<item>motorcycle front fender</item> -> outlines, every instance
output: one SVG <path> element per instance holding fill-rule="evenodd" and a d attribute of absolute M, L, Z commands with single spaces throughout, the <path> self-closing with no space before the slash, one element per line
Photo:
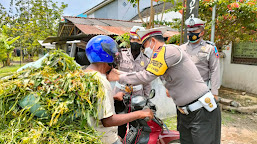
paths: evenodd
<path fill-rule="evenodd" d="M 168 144 L 172 142 L 172 141 L 176 141 L 180 139 L 180 135 L 178 131 L 170 130 L 168 131 L 167 130 L 163 131 L 159 136 L 159 139 L 157 143 L 158 144 Z"/>

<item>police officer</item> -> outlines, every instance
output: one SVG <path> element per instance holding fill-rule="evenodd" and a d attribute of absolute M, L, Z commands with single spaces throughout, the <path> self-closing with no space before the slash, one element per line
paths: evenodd
<path fill-rule="evenodd" d="M 186 27 L 187 25 L 188 36 L 187 36 L 189 41 L 185 44 L 180 47 L 187 53 L 198 69 L 202 77 L 205 82 L 211 89 L 212 94 L 214 95 L 217 100 L 218 100 L 218 90 L 220 87 L 220 73 L 219 58 L 219 54 L 217 48 L 213 44 L 208 41 L 204 41 L 203 39 L 204 31 L 204 27 L 205 21 L 203 21 L 197 18 L 190 18 L 185 21 Z M 210 84 L 209 86 L 209 82 L 210 80 Z"/>
<path fill-rule="evenodd" d="M 145 69 L 149 61 L 149 58 L 143 53 L 141 48 L 142 46 L 141 42 L 137 34 L 136 35 L 136 31 L 141 30 L 145 30 L 144 27 L 135 26 L 131 29 L 130 34 L 130 42 L 131 48 L 121 48 L 120 53 L 120 61 L 118 67 L 119 70 L 126 72 L 137 72 Z M 140 84 L 140 85 L 133 86 L 133 95 L 137 95 L 148 96 L 151 89 L 151 85 L 149 84 L 143 84 L 145 85 Z M 127 83 L 125 82 L 123 82 L 117 81 L 115 85 L 115 91 L 116 93 L 120 92 L 125 93 L 125 87 Z"/>
<path fill-rule="evenodd" d="M 121 48 L 120 53 L 120 61 L 118 67 L 119 70 L 126 72 L 135 72 L 139 71 L 144 70 L 147 65 L 149 61 L 149 59 L 142 51 L 142 45 L 140 40 L 136 32 L 136 31 L 141 30 L 145 30 L 144 27 L 134 26 L 130 31 L 130 42 L 131 48 Z M 123 102 L 121 102 L 123 96 L 126 92 L 125 93 L 126 82 L 123 82 L 117 81 L 115 85 L 114 92 L 115 90 L 116 95 L 114 96 L 115 102 L 115 109 L 116 113 L 119 113 L 123 111 L 124 107 Z M 139 95 L 148 97 L 151 89 L 151 84 L 149 83 L 147 84 L 141 84 L 133 86 L 133 90 L 132 95 Z M 119 136 L 123 138 L 125 136 L 126 130 L 126 125 L 125 125 L 117 127 L 119 128 L 118 132 Z"/>
<path fill-rule="evenodd" d="M 216 129 L 220 128 L 217 117 L 220 115 L 220 111 L 217 107 L 214 96 L 212 95 L 204 81 L 203 81 L 199 72 L 195 65 L 185 52 L 175 45 L 165 45 L 162 34 L 165 32 L 165 28 L 153 28 L 155 29 L 142 30 L 137 32 L 141 39 L 143 47 L 145 47 L 145 54 L 151 57 L 151 59 L 145 70 L 134 73 L 123 73 L 113 69 L 109 75 L 107 76 L 110 81 L 120 80 L 120 82 L 125 82 L 131 84 L 144 84 L 149 83 L 156 78 L 160 76 L 165 82 L 165 86 L 168 90 L 176 105 L 177 105 L 181 115 L 179 120 L 180 124 L 179 128 L 180 134 L 180 140 L 182 144 L 220 144 L 220 136 L 217 136 Z"/>

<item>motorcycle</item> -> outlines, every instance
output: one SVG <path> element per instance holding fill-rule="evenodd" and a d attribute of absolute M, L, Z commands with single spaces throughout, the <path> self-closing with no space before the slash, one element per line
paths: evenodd
<path fill-rule="evenodd" d="M 127 131 L 125 136 L 123 140 L 123 144 L 164 144 L 175 143 L 179 143 L 180 136 L 178 131 L 170 130 L 168 130 L 167 126 L 157 117 L 155 116 L 156 112 L 156 108 L 155 106 L 150 100 L 155 97 L 155 91 L 153 88 L 150 93 L 149 99 L 143 96 L 133 96 L 131 90 L 129 94 L 123 96 L 123 101 L 126 108 L 125 108 L 124 112 L 127 113 L 135 111 L 142 110 L 147 108 L 151 109 L 154 113 L 154 117 L 151 121 L 149 118 L 142 119 L 139 119 L 128 124 L 127 127 Z"/>

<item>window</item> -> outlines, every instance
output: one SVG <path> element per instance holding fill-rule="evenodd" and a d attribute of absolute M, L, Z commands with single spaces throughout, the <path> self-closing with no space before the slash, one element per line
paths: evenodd
<path fill-rule="evenodd" d="M 233 43 L 232 48 L 232 63 L 241 64 L 257 65 L 257 42 L 241 42 L 239 43 Z"/>
<path fill-rule="evenodd" d="M 127 4 L 126 2 L 123 2 L 123 3 L 124 8 Z"/>

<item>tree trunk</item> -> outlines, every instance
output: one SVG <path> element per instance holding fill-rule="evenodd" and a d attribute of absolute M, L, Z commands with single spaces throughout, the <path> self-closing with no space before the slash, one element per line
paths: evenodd
<path fill-rule="evenodd" d="M 139 1 L 141 0 L 138 0 L 137 3 L 138 6 L 137 7 L 139 17 L 141 20 L 144 25 L 145 23 L 141 15 L 140 9 L 139 6 L 140 6 Z"/>
<path fill-rule="evenodd" d="M 153 5 L 153 1 L 151 0 L 151 4 L 150 15 L 150 19 L 148 23 L 147 24 L 146 29 L 150 29 L 151 27 L 155 27 L 151 25 L 153 25 L 154 17 L 154 12 L 153 8 L 154 10 Z"/>
<path fill-rule="evenodd" d="M 159 23 L 159 28 L 163 19 L 163 13 L 164 15 L 166 1 L 164 1 L 162 12 L 162 14 L 161 19 Z"/>
<path fill-rule="evenodd" d="M 6 64 L 8 66 L 10 66 L 10 62 L 9 53 L 7 53 L 7 57 Z"/>
<path fill-rule="evenodd" d="M 3 67 L 7 66 L 7 61 L 5 60 L 3 60 Z"/>
<path fill-rule="evenodd" d="M 238 112 L 247 114 L 251 114 L 257 112 L 257 105 L 246 107 L 234 107 L 223 105 L 221 104 L 222 109 L 224 110 L 228 110 Z"/>

